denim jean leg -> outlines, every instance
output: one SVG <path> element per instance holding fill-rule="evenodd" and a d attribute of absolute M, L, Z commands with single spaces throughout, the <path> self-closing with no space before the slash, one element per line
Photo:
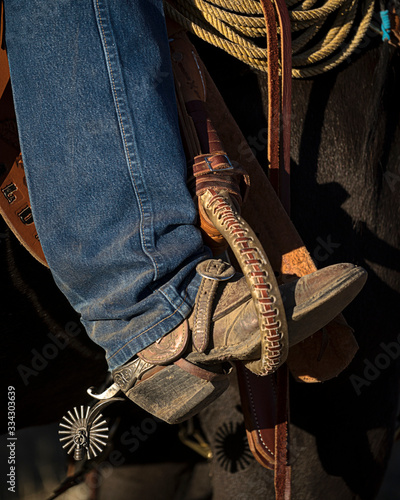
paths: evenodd
<path fill-rule="evenodd" d="M 20 139 L 34 218 L 45 255 L 57 284 L 81 317 L 89 336 L 105 349 L 110 369 L 125 363 L 136 353 L 178 325 L 189 313 L 194 302 L 200 279 L 195 270 L 196 264 L 209 256 L 196 227 L 196 211 L 186 186 L 186 164 L 180 139 L 162 0 L 91 0 L 5 0 L 6 39 Z"/>

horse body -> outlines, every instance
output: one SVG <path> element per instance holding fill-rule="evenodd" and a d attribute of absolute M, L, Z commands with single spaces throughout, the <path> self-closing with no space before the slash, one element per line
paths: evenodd
<path fill-rule="evenodd" d="M 309 104 L 301 116 L 298 99 L 294 99 L 293 146 L 295 198 L 293 203 L 296 208 L 293 218 L 309 249 L 316 259 L 323 257 L 322 265 L 343 261 L 351 261 L 364 267 L 369 273 L 368 282 L 356 302 L 349 307 L 345 315 L 355 332 L 360 349 L 352 364 L 338 379 L 317 388 L 300 387 L 295 392 L 292 417 L 294 423 L 309 431 L 311 421 L 321 462 L 327 474 L 341 476 L 348 488 L 358 498 L 374 498 L 386 467 L 398 406 L 400 372 L 398 314 L 400 283 L 399 267 L 400 229 L 399 207 L 396 184 L 390 181 L 398 178 L 400 163 L 400 141 L 399 104 L 396 100 L 396 90 L 399 86 L 400 70 L 398 53 L 382 45 L 360 57 L 344 70 L 312 82 L 296 82 L 300 94 L 309 89 Z M 311 420 L 300 409 L 306 401 L 311 413 Z M 326 242 L 332 243 L 324 253 L 317 250 Z M 296 111 L 300 114 L 302 125 L 297 122 Z"/>
<path fill-rule="evenodd" d="M 367 284 L 357 299 L 345 310 L 345 317 L 354 330 L 360 349 L 351 365 L 336 379 L 320 385 L 301 384 L 291 381 L 291 415 L 292 427 L 291 448 L 293 464 L 293 497 L 300 499 L 375 498 L 389 457 L 398 407 L 400 372 L 400 341 L 398 325 L 400 282 L 399 268 L 400 224 L 398 196 L 400 157 L 400 139 L 399 104 L 395 98 L 400 76 L 399 54 L 388 46 L 373 44 L 377 46 L 359 56 L 345 67 L 311 80 L 293 81 L 292 149 L 292 218 L 318 267 L 346 261 L 362 265 L 369 273 Z M 235 114 L 256 154 L 263 159 L 263 118 L 254 113 L 251 120 L 240 123 L 240 109 Z M 240 480 L 231 486 L 232 491 L 240 491 Z M 222 482 L 220 475 L 215 475 L 215 487 Z M 237 104 L 234 99 L 228 103 L 233 110 Z M 264 88 L 263 78 L 259 77 L 260 88 Z M 243 102 L 243 108 L 248 110 L 249 103 Z"/>
<path fill-rule="evenodd" d="M 385 44 L 358 55 L 352 63 L 314 79 L 293 82 L 292 159 L 292 219 L 319 267 L 344 261 L 360 264 L 369 271 L 369 280 L 358 298 L 345 312 L 346 319 L 354 329 L 360 349 L 352 364 L 339 377 L 321 385 L 291 382 L 291 454 L 293 466 L 293 499 L 372 499 L 377 493 L 390 453 L 398 404 L 400 373 L 399 301 L 400 287 L 400 224 L 398 196 L 400 188 L 400 102 L 395 99 L 400 77 L 400 56 Z M 3 348 L 2 365 L 8 385 L 16 386 L 18 426 L 36 425 L 59 419 L 72 407 L 85 401 L 84 390 L 90 385 L 99 383 L 106 369 L 101 350 L 89 342 L 79 330 L 78 318 L 56 289 L 47 271 L 36 263 L 11 239 L 8 250 L 4 238 L 0 247 L 3 262 L 8 261 L 8 267 L 3 266 L 1 284 L 8 292 L 2 309 L 3 338 L 7 340 L 7 350 Z M 214 500 L 273 498 L 273 475 L 255 462 L 246 448 L 240 402 L 234 384 L 231 389 L 200 415 L 200 421 L 216 458 L 210 463 Z M 265 117 L 255 96 L 259 91 L 260 101 L 265 100 L 264 81 L 231 60 L 200 46 L 200 53 L 261 163 L 265 163 Z M 236 441 L 236 451 L 227 445 Z M 243 81 L 248 92 L 243 95 Z M 228 66 L 238 73 L 227 72 Z"/>

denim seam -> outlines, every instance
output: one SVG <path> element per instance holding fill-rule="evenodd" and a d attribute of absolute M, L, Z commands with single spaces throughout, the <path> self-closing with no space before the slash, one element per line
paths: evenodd
<path fill-rule="evenodd" d="M 97 11 L 99 22 L 99 26 L 101 33 L 101 39 L 104 49 L 107 61 L 107 68 L 109 73 L 116 110 L 118 116 L 122 138 L 125 148 L 126 156 L 131 174 L 131 178 L 134 185 L 135 193 L 141 209 L 141 225 L 140 223 L 142 240 L 145 252 L 155 267 L 155 272 L 154 281 L 156 280 L 159 274 L 159 268 L 157 262 L 153 256 L 151 255 L 146 243 L 146 237 L 144 231 L 144 214 L 145 212 L 142 201 L 135 178 L 132 166 L 132 161 L 130 153 L 121 111 L 119 102 L 118 101 L 118 96 L 112 64 L 102 17 L 100 11 L 100 7 L 99 0 L 95 0 L 96 2 Z"/>
<path fill-rule="evenodd" d="M 107 361 L 110 360 L 133 341 L 137 340 L 140 337 L 162 323 L 166 320 L 170 318 L 180 311 L 181 307 L 186 303 L 185 301 L 188 294 L 188 286 L 185 290 L 185 295 L 181 302 L 180 306 L 176 308 L 174 312 L 169 315 L 150 327 L 131 339 L 113 354 L 109 357 L 108 356 Z M 185 319 L 184 316 L 183 319 Z"/>
<path fill-rule="evenodd" d="M 169 302 L 172 307 L 175 307 L 173 300 L 163 288 L 156 290 L 158 292 Z M 185 296 L 182 300 L 181 306 L 183 302 L 184 304 L 187 294 L 187 287 L 185 291 Z M 180 305 L 179 307 L 181 307 Z"/>

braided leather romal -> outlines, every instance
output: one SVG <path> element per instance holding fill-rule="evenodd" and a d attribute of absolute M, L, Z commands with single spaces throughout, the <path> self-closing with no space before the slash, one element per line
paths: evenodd
<path fill-rule="evenodd" d="M 249 286 L 258 316 L 261 338 L 261 355 L 259 360 L 246 363 L 246 367 L 257 375 L 269 375 L 276 371 L 278 367 L 282 365 L 288 356 L 288 329 L 282 300 L 272 267 L 258 239 L 253 231 L 243 218 L 239 215 L 226 191 L 217 191 L 213 189 L 209 189 L 199 197 L 208 217 L 228 242 L 239 264 Z"/>

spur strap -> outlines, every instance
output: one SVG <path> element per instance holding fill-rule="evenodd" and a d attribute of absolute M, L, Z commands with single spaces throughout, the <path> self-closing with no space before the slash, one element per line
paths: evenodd
<path fill-rule="evenodd" d="M 235 274 L 234 268 L 221 260 L 209 259 L 198 264 L 196 271 L 203 277 L 197 294 L 192 317 L 190 319 L 191 331 L 189 325 L 189 321 L 185 319 L 180 325 L 165 335 L 155 342 L 139 352 L 137 356 L 144 361 L 156 365 L 165 365 L 174 362 L 183 356 L 189 344 L 198 352 L 203 353 L 208 346 L 210 338 L 210 330 L 213 317 L 213 314 L 222 314 L 231 306 L 221 299 L 216 308 L 214 302 L 219 282 L 231 279 Z M 235 298 L 231 301 L 235 304 Z"/>

